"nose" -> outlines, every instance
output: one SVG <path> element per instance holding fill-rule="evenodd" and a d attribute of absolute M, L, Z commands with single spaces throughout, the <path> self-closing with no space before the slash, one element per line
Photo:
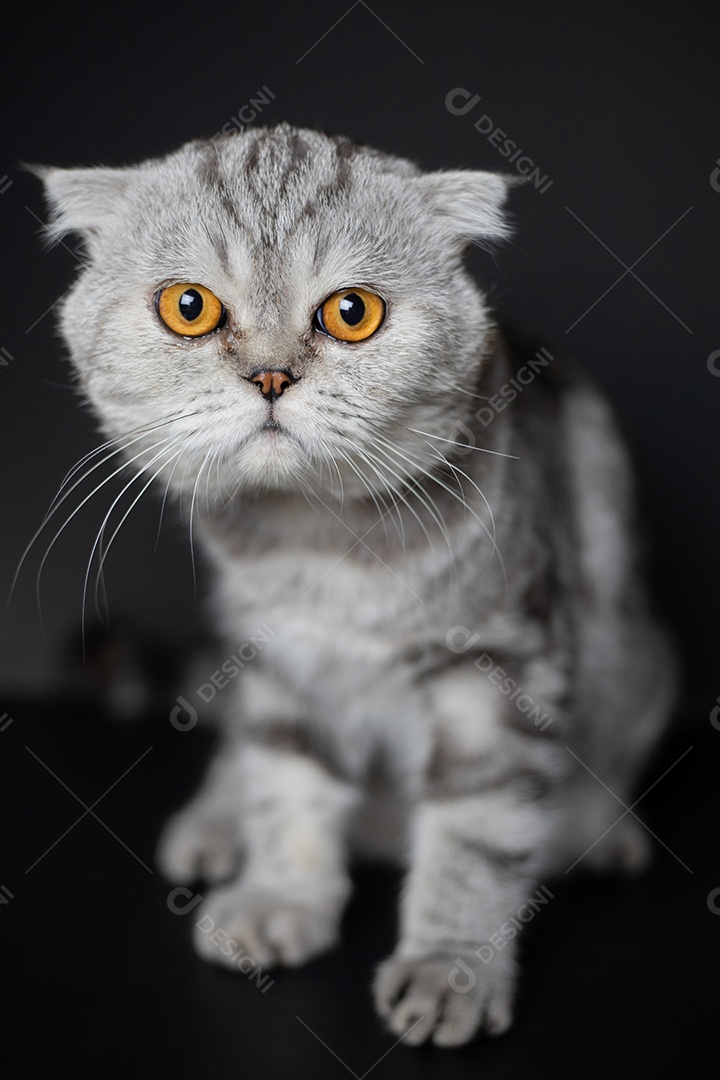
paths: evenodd
<path fill-rule="evenodd" d="M 271 403 L 282 394 L 298 380 L 288 370 L 260 370 L 248 376 L 249 381 L 259 389 L 265 399 Z"/>

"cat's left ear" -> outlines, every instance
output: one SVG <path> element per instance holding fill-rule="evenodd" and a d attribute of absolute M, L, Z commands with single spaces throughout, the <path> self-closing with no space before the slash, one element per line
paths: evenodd
<path fill-rule="evenodd" d="M 131 181 L 129 170 L 97 167 L 70 169 L 32 165 L 27 169 L 42 180 L 51 212 L 51 218 L 47 228 L 49 244 L 57 243 L 68 232 L 78 232 L 85 242 L 91 257 L 96 258 L 116 241 L 118 232 L 123 228 L 123 204 Z"/>
<path fill-rule="evenodd" d="M 464 244 L 473 241 L 490 244 L 507 239 L 512 231 L 502 209 L 511 188 L 519 181 L 515 178 L 485 171 L 453 170 L 428 173 L 419 179 L 423 194 L 441 222 Z"/>

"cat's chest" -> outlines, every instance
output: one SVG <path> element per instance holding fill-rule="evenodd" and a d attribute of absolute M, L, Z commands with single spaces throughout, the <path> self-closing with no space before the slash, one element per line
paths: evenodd
<path fill-rule="evenodd" d="M 395 570 L 373 559 L 356 563 L 349 554 L 341 558 L 307 554 L 295 564 L 282 562 L 269 555 L 253 562 L 253 575 L 241 563 L 224 574 L 221 601 L 228 631 L 240 626 L 243 637 L 264 636 L 260 664 L 263 689 L 260 702 L 245 700 L 245 708 L 257 706 L 261 714 L 267 712 L 267 683 L 292 699 L 292 708 L 334 733 L 343 732 L 340 741 L 344 766 L 352 772 L 365 768 L 374 745 L 383 745 L 393 761 L 407 763 L 421 759 L 426 749 L 424 734 L 430 724 L 413 659 L 413 643 L 428 633 L 421 600 Z"/>
<path fill-rule="evenodd" d="M 248 558 L 238 558 L 224 565 L 216 600 L 230 622 L 252 629 L 265 623 L 277 635 L 289 640 L 323 643 L 324 649 L 347 648 L 352 642 L 354 651 L 381 652 L 413 630 L 422 616 L 423 600 L 418 591 L 417 569 L 405 565 L 393 567 L 368 552 L 360 559 L 350 550 L 336 552 L 269 553 Z"/>

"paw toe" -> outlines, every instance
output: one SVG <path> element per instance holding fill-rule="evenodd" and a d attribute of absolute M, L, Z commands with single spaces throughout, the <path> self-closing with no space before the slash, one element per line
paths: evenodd
<path fill-rule="evenodd" d="M 509 967 L 479 976 L 466 992 L 460 992 L 450 982 L 457 958 L 442 955 L 413 958 L 391 958 L 379 967 L 374 984 L 375 998 L 378 1010 L 393 1033 L 402 1036 L 406 1045 L 418 1045 L 430 1039 L 438 1046 L 454 1047 L 466 1044 L 482 1029 L 489 1035 L 499 1035 L 510 1027 L 512 1021 L 511 998 L 512 975 Z"/>
<path fill-rule="evenodd" d="M 243 886 L 231 886 L 214 893 L 206 903 L 196 926 L 195 948 L 204 958 L 233 966 L 232 948 L 244 950 L 259 966 L 298 966 L 334 945 L 337 938 L 337 919 L 334 913 L 287 901 L 282 897 L 268 892 L 259 892 Z M 219 947 L 227 942 L 227 948 Z"/>
<path fill-rule="evenodd" d="M 216 882 L 228 879 L 238 870 L 239 854 L 235 825 L 231 822 L 222 820 L 208 821 L 189 818 L 183 814 L 179 814 L 169 822 L 161 836 L 158 846 L 156 860 L 163 876 L 176 885 L 201 878 L 208 881 Z"/>

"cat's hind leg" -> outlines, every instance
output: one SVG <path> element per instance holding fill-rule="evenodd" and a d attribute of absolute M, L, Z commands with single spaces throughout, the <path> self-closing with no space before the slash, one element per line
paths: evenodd
<path fill-rule="evenodd" d="M 558 873 L 565 873 L 576 867 L 600 873 L 639 874 L 649 865 L 652 850 L 650 836 L 632 811 L 632 798 L 605 790 L 595 777 L 586 774 L 578 777 L 568 792 L 569 814 L 557 855 L 555 868 Z"/>
<path fill-rule="evenodd" d="M 569 739 L 565 748 L 578 768 L 567 800 L 570 811 L 562 836 L 564 866 L 559 861 L 558 869 L 564 872 L 572 865 L 599 872 L 638 873 L 648 865 L 654 847 L 642 800 L 663 774 L 652 765 L 652 752 L 665 731 L 676 698 L 678 674 L 673 649 L 661 628 L 641 621 L 632 628 L 627 646 L 609 658 L 607 674 L 593 673 L 580 708 L 593 719 L 589 741 Z M 622 627 L 613 637 L 622 642 Z"/>

